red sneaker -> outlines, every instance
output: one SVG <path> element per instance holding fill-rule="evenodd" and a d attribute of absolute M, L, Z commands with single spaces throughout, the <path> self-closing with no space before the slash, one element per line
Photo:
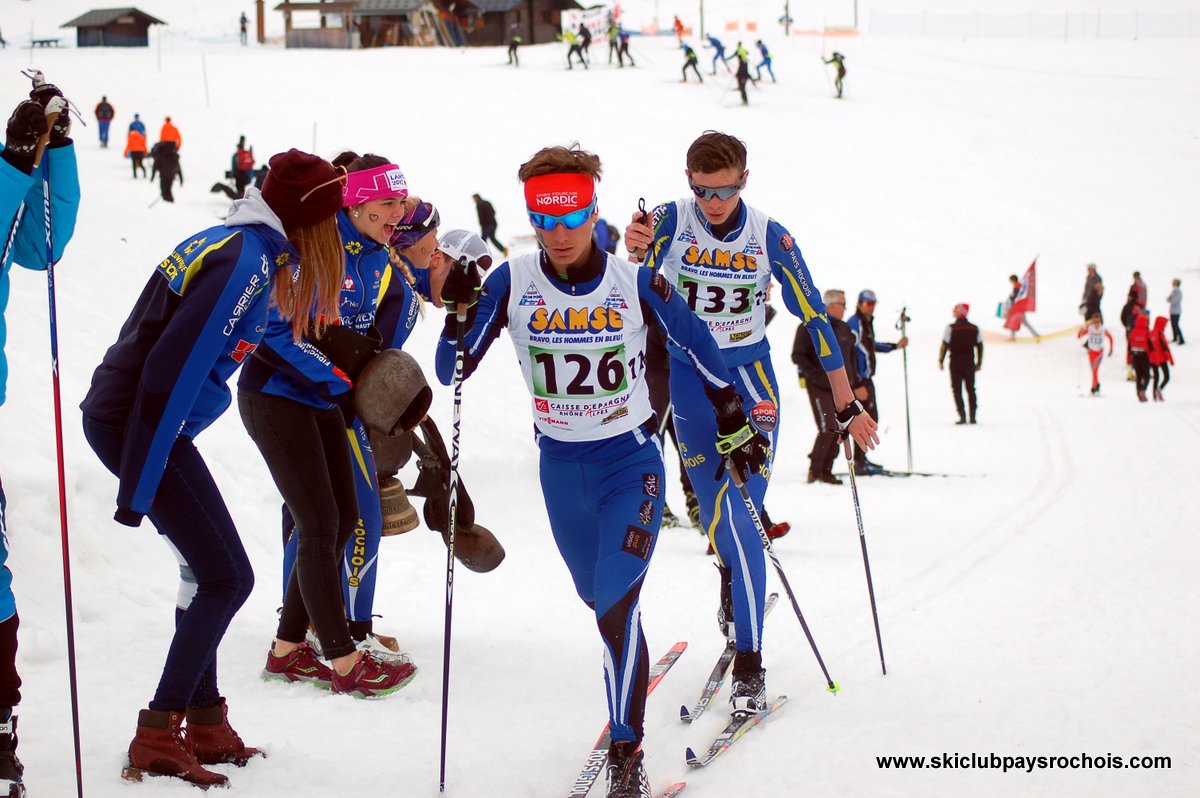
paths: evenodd
<path fill-rule="evenodd" d="M 383 662 L 368 652 L 363 652 L 360 658 L 346 675 L 333 672 L 332 689 L 334 693 L 350 694 L 357 698 L 381 698 L 400 690 L 415 678 L 418 669 L 410 662 Z"/>
<path fill-rule="evenodd" d="M 268 653 L 267 662 L 262 674 L 263 680 L 276 680 L 288 682 L 305 681 L 327 690 L 333 681 L 333 671 L 319 660 L 306 643 L 301 643 L 297 649 L 283 656 L 276 656 L 272 651 Z"/>
<path fill-rule="evenodd" d="M 772 540 L 785 536 L 790 530 L 790 524 L 787 522 L 781 522 L 771 526 L 767 531 L 768 538 Z"/>

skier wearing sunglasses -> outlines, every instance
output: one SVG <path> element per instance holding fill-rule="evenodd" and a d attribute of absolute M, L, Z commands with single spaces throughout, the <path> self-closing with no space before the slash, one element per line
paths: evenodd
<path fill-rule="evenodd" d="M 641 747 L 649 658 L 640 618 L 639 595 L 658 536 L 664 501 L 664 467 L 658 428 L 645 379 L 647 326 L 653 317 L 668 335 L 680 360 L 675 372 L 688 372 L 697 390 L 691 412 L 706 418 L 711 438 L 705 445 L 723 450 L 745 478 L 764 467 L 768 442 L 750 425 L 713 337 L 664 276 L 604 252 L 593 242 L 593 228 L 599 217 L 595 187 L 601 172 L 599 157 L 576 148 L 552 147 L 541 150 L 520 168 L 528 214 L 542 250 L 517 257 L 492 270 L 482 291 L 475 266 L 452 269 L 440 293 L 445 306 L 469 305 L 467 329 L 461 333 L 452 312 L 437 346 L 437 374 L 445 385 L 453 381 L 456 335 L 462 335 L 463 375 L 468 378 L 503 328 L 512 339 L 530 395 L 540 459 L 540 477 L 552 534 L 582 600 L 593 610 L 605 648 L 604 666 L 612 741 L 606 761 L 609 798 L 638 798 L 649 795 Z"/>
<path fill-rule="evenodd" d="M 710 130 L 694 141 L 688 151 L 685 171 L 693 196 L 655 207 L 649 219 L 637 212 L 626 229 L 625 246 L 630 253 L 647 253 L 646 265 L 664 277 L 684 298 L 717 340 L 747 415 L 771 443 L 767 465 L 745 483 L 760 513 L 770 474 L 780 419 L 779 392 L 765 335 L 767 294 L 773 278 L 779 283 L 786 308 L 803 321 L 830 382 L 840 430 L 868 448 L 877 442 L 874 422 L 855 399 L 820 294 L 793 238 L 781 224 L 743 202 L 740 195 L 747 184 L 746 147 L 738 138 Z M 766 585 L 765 556 L 757 529 L 728 474 L 716 466 L 722 459 L 713 444 L 712 423 L 697 406 L 698 386 L 692 368 L 671 368 L 670 383 L 678 438 L 700 506 L 700 520 L 718 554 L 722 585 L 718 622 L 724 634 L 737 640 L 730 701 L 734 713 L 757 713 L 767 705 L 761 649 Z M 684 355 L 669 342 L 673 365 L 679 365 Z"/>

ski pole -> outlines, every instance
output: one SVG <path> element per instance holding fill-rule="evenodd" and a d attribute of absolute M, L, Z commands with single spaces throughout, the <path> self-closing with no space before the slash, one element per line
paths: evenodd
<path fill-rule="evenodd" d="M 730 461 L 726 458 L 726 466 L 734 483 L 740 494 L 766 552 L 771 561 L 792 605 L 796 615 L 815 656 L 825 679 L 829 692 L 836 694 L 840 689 L 840 685 L 833 681 L 827 669 L 800 608 L 797 600 L 762 522 L 753 500 L 739 474 Z"/>
<path fill-rule="evenodd" d="M 65 477 L 65 467 L 59 366 L 52 226 L 50 169 L 48 160 L 41 165 L 48 285 L 49 319 L 58 488 L 63 569 L 70 698 L 72 707 L 72 723 L 78 797 L 83 798 L 82 763 L 76 662 Z M 41 160 L 45 145 L 49 138 L 49 131 L 57 121 L 60 112 L 52 112 L 46 115 L 47 131 L 40 140 L 35 156 L 35 170 Z"/>
<path fill-rule="evenodd" d="M 913 468 L 911 434 L 911 427 L 907 357 L 907 347 L 903 347 L 902 352 L 902 358 L 904 378 L 905 408 L 908 470 L 911 474 Z M 902 338 L 906 338 L 906 323 L 911 320 L 906 313 L 906 304 L 901 311 L 897 326 L 900 330 Z"/>
<path fill-rule="evenodd" d="M 886 676 L 886 667 L 883 650 L 876 602 L 862 518 L 860 502 L 855 479 L 852 450 L 848 436 L 843 441 L 849 472 L 850 485 L 857 523 L 872 614 L 877 645 L 879 652 L 882 672 Z"/>
<path fill-rule="evenodd" d="M 444 641 L 439 792 L 445 792 L 447 749 L 448 711 L 448 699 L 451 653 L 451 641 L 457 512 L 459 496 L 458 468 L 460 453 L 460 441 L 462 386 L 464 367 L 464 344 L 467 309 L 465 303 L 458 303 L 456 314 L 455 367 L 453 381 L 454 392 L 449 494 L 449 527 L 447 535 L 447 563 Z M 465 256 L 458 263 L 463 269 L 468 268 Z"/>

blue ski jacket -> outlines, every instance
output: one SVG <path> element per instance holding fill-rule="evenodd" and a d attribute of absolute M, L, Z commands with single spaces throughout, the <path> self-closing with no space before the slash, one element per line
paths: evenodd
<path fill-rule="evenodd" d="M 0 157 L 0 230 L 3 237 L 0 246 L 0 332 L 0 406 L 6 399 L 7 362 L 4 352 L 7 334 L 4 316 L 8 303 L 10 286 L 9 273 L 12 262 L 33 270 L 46 270 L 47 264 L 45 214 L 42 176 L 50 176 L 52 256 L 55 263 L 59 260 L 66 245 L 73 235 L 80 198 L 80 193 L 74 147 L 69 142 L 62 146 L 46 149 L 41 165 L 28 175 Z M 16 613 L 15 599 L 11 589 L 12 575 L 6 564 L 8 549 L 2 513 L 0 509 L 0 622 L 8 620 Z M 26 208 L 15 231 L 12 249 L 5 255 L 3 248 L 7 246 L 23 202 Z"/>
<path fill-rule="evenodd" d="M 225 222 L 185 239 L 156 267 L 119 334 L 94 373 L 90 389 L 80 406 L 85 416 L 125 428 L 115 520 L 136 527 L 149 509 L 177 436 L 196 437 L 227 409 L 232 398 L 226 381 L 258 347 L 267 325 L 270 283 L 278 270 L 298 264 L 299 254 L 285 236 L 282 224 L 255 188 L 250 187 L 244 199 L 235 201 Z"/>

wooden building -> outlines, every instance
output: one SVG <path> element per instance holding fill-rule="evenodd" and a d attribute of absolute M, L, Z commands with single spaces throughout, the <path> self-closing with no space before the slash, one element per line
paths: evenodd
<path fill-rule="evenodd" d="M 134 7 L 92 10 L 60 26 L 62 28 L 77 28 L 77 47 L 107 46 L 112 47 L 148 47 L 148 33 L 150 24 L 168 24 Z"/>

